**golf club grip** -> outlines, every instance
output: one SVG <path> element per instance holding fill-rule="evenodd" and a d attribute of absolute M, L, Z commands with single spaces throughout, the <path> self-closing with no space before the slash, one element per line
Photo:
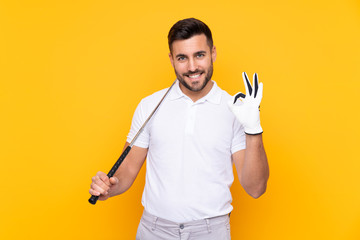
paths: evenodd
<path fill-rule="evenodd" d="M 107 175 L 109 178 L 113 177 L 113 176 L 123 161 L 124 160 L 131 149 L 131 146 L 128 146 L 123 152 L 119 158 L 113 166 Z M 94 205 L 95 205 L 99 197 L 100 196 L 95 196 L 93 195 L 89 198 L 88 202 Z"/>

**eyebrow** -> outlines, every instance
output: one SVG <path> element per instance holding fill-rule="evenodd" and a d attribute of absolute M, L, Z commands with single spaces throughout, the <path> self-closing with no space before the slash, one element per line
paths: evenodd
<path fill-rule="evenodd" d="M 206 54 L 206 51 L 199 51 L 195 53 L 195 55 L 202 54 Z"/>
<path fill-rule="evenodd" d="M 194 55 L 202 54 L 206 54 L 206 51 L 202 51 L 204 50 L 196 52 L 195 51 Z M 187 55 L 180 53 L 181 54 L 177 54 L 176 57 L 176 58 L 181 57 L 187 57 Z"/>
<path fill-rule="evenodd" d="M 184 54 L 178 54 L 177 53 L 176 58 L 182 57 L 186 57 L 186 55 Z"/>

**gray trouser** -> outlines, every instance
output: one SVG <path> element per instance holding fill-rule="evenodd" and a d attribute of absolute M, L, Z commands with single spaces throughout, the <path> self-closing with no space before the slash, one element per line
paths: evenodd
<path fill-rule="evenodd" d="M 229 215 L 225 215 L 206 219 L 193 221 L 184 223 L 178 223 L 167 220 L 154 216 L 150 214 L 144 210 L 139 226 L 137 231 L 136 240 L 201 240 L 230 240 L 230 228 Z"/>

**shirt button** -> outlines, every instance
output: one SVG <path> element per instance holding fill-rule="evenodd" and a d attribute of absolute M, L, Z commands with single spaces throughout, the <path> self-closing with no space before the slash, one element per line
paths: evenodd
<path fill-rule="evenodd" d="M 180 229 L 184 229 L 184 225 L 182 224 L 180 224 Z"/>

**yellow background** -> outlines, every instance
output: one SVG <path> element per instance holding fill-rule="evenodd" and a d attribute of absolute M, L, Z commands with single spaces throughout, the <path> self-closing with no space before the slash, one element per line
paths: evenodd
<path fill-rule="evenodd" d="M 321 1 L 288 1 L 284 0 L 264 1 L 192 1 L 24 1 L 0 1 L 0 156 L 1 162 L 0 239 L 134 239 L 142 208 L 140 201 L 144 182 L 144 167 L 131 189 L 123 195 L 93 206 L 88 203 L 88 191 L 92 176 L 99 170 L 107 172 L 120 155 L 135 108 L 140 100 L 153 92 L 170 86 L 175 77 L 167 55 L 167 32 L 176 21 L 188 17 L 196 17 L 206 22 L 212 30 L 218 53 L 213 79 L 231 95 L 244 90 L 240 72 L 245 71 L 251 75 L 256 71 L 264 85 L 264 95 L 261 107 L 261 119 L 264 130 L 264 141 L 270 165 L 270 178 L 267 193 L 256 201 L 245 193 L 236 179 L 232 187 L 234 211 L 231 217 L 233 239 L 360 239 L 360 206 L 359 110 L 360 80 L 360 2 L 355 0 Z"/>

